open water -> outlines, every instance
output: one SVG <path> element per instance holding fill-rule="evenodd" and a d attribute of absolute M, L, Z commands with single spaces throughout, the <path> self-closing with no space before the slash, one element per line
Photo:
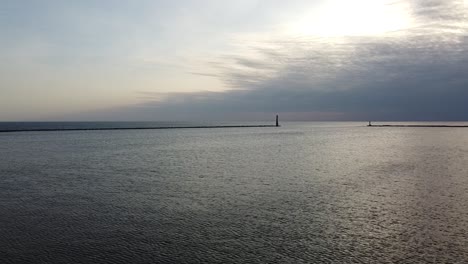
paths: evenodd
<path fill-rule="evenodd" d="M 253 128 L 154 130 L 29 132 L 0 133 L 0 263 L 468 263 L 468 128 L 367 128 L 365 123 L 285 123 L 279 128 Z"/>

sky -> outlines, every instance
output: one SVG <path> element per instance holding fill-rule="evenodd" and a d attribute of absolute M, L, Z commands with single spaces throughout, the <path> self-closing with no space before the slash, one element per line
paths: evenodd
<path fill-rule="evenodd" d="M 468 121 L 468 0 L 239 0 L 233 1 L 211 0 L 79 0 L 0 0 L 0 121 L 137 121 L 200 120 L 272 120 L 277 112 L 283 120 L 338 121 L 366 120 L 399 121 Z"/>

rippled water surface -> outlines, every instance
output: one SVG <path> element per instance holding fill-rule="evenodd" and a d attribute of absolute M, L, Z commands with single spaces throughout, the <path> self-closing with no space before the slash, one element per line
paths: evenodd
<path fill-rule="evenodd" d="M 89 131 L 8 133 L 0 135 L 0 263 L 277 263 L 466 263 L 468 257 L 468 128 L 369 128 L 360 123 L 286 123 L 280 128 L 255 128 L 160 130 Z"/>

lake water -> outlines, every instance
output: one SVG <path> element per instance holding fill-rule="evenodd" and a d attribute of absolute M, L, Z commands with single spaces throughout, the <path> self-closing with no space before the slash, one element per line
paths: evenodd
<path fill-rule="evenodd" d="M 468 128 L 367 128 L 365 123 L 285 123 L 279 128 L 258 128 L 37 132 L 0 133 L 0 263 L 466 263 L 468 257 Z"/>

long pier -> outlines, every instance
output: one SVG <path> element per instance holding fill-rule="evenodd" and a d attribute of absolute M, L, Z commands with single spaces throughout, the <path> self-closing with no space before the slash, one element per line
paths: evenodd
<path fill-rule="evenodd" d="M 178 126 L 172 127 L 126 127 L 92 128 L 55 128 L 33 129 L 20 129 L 4 130 L 0 130 L 0 133 L 19 132 L 42 132 L 65 131 L 94 131 L 117 130 L 151 130 L 174 129 L 194 129 L 229 128 L 259 128 L 276 127 L 280 127 L 275 125 L 220 125 L 216 126 L 190 126 L 176 127 Z"/>
<path fill-rule="evenodd" d="M 368 127 L 427 127 L 450 128 L 467 128 L 468 126 L 468 125 L 458 125 L 460 126 L 454 125 L 373 125 L 369 126 L 368 124 Z"/>
<path fill-rule="evenodd" d="M 279 122 L 279 118 L 276 114 L 276 125 L 215 125 L 211 126 L 207 125 L 201 126 L 169 126 L 147 127 L 103 127 L 97 128 L 99 127 L 91 128 L 43 128 L 21 129 L 0 129 L 0 133 L 25 132 L 43 132 L 66 131 L 95 131 L 118 130 L 152 130 L 175 129 L 202 129 L 225 128 L 261 128 L 280 127 Z"/>

